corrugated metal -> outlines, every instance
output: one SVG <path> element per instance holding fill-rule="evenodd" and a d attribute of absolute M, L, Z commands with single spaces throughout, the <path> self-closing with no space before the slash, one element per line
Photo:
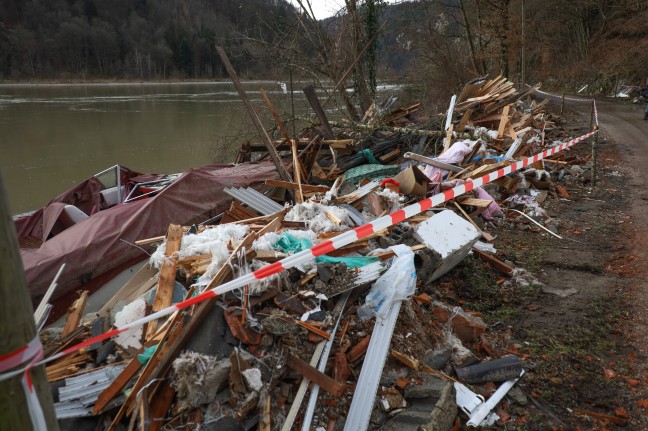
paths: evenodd
<path fill-rule="evenodd" d="M 366 430 L 369 424 L 370 416 L 374 406 L 376 394 L 386 359 L 392 336 L 402 302 L 396 302 L 391 308 L 385 320 L 377 318 L 358 381 L 345 426 L 344 431 L 351 431 Z"/>
<path fill-rule="evenodd" d="M 249 207 L 263 215 L 270 215 L 282 210 L 284 207 L 261 193 L 249 187 L 247 189 L 241 188 L 227 188 L 223 189 L 224 192 L 243 203 L 249 206 Z"/>
<path fill-rule="evenodd" d="M 65 386 L 58 389 L 59 395 L 59 402 L 55 403 L 55 408 L 57 419 L 86 416 L 92 414 L 92 407 L 99 396 L 125 368 L 124 364 L 107 367 L 79 376 L 65 379 Z"/>

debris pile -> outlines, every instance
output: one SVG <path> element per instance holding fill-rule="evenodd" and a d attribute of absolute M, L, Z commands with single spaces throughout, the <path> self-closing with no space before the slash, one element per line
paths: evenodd
<path fill-rule="evenodd" d="M 48 365 L 47 373 L 54 390 L 59 419 L 95 415 L 104 428 L 130 423 L 148 429 L 273 429 L 450 429 L 458 421 L 477 426 L 510 420 L 500 403 L 524 373 L 524 359 L 495 348 L 482 317 L 439 294 L 438 284 L 471 252 L 513 283 L 517 268 L 497 257 L 495 245 L 498 230 L 505 225 L 556 235 L 556 227 L 541 206 L 546 198 L 569 198 L 563 183 L 582 181 L 586 163 L 563 151 L 375 233 L 282 272 L 214 298 L 199 302 L 104 342 L 95 343 Z M 416 116 L 419 104 L 389 112 L 392 102 L 375 107 L 357 124 L 328 123 L 330 131 L 311 128 L 299 139 L 283 139 L 275 145 L 294 181 L 267 180 L 264 189 L 225 189 L 232 198 L 231 207 L 208 224 L 185 227 L 171 225 L 165 238 L 153 250 L 150 261 L 99 310 L 78 323 L 84 307 L 79 303 L 70 310 L 72 329 L 64 332 L 47 352 L 49 356 L 112 328 L 164 309 L 225 282 L 265 267 L 430 196 L 495 171 L 567 140 L 569 135 L 557 126 L 560 119 L 545 110 L 546 101 L 538 102 L 529 96 L 533 88 L 519 93 L 506 78 L 471 81 L 457 99 L 445 130 L 429 130 L 433 120 Z M 241 163 L 266 149 L 262 145 L 246 144 L 238 157 Z"/>

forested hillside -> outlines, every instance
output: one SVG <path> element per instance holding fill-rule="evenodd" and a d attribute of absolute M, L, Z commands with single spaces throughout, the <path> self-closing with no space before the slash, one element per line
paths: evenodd
<path fill-rule="evenodd" d="M 249 75 L 268 73 L 268 64 L 262 52 L 254 52 L 254 46 L 246 41 L 245 34 L 272 42 L 279 26 L 285 27 L 288 17 L 294 17 L 294 8 L 282 0 L 1 0 L 0 5 L 0 79 L 77 79 L 81 78 L 160 79 L 181 79 L 219 76 L 222 68 L 214 47 L 218 43 L 233 51 L 232 62 L 245 73 Z"/>
<path fill-rule="evenodd" d="M 0 80 L 27 80 L 128 79 L 147 80 L 224 78 L 225 74 L 215 50 L 216 45 L 224 45 L 239 73 L 248 78 L 286 75 L 289 69 L 293 74 L 354 81 L 365 75 L 412 84 L 424 91 L 432 88 L 453 91 L 474 76 L 504 74 L 514 81 L 532 83 L 542 81 L 547 85 L 579 87 L 588 82 L 594 91 L 608 91 L 618 82 L 637 84 L 648 76 L 648 1 L 637 0 L 417 0 L 388 4 L 381 0 L 345 0 L 346 10 L 338 16 L 320 22 L 282 0 L 0 0 Z M 353 74 L 343 74 L 350 66 Z"/>

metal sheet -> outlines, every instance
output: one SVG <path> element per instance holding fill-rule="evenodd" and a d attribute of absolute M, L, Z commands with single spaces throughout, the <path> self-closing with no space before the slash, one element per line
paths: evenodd
<path fill-rule="evenodd" d="M 284 207 L 261 193 L 249 187 L 247 189 L 241 188 L 227 188 L 223 189 L 224 192 L 243 203 L 263 215 L 270 215 L 282 210 Z"/>

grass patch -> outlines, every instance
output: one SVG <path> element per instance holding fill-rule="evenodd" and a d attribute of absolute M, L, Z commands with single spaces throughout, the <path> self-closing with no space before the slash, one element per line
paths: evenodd
<path fill-rule="evenodd" d="M 606 295 L 595 300 L 589 309 L 578 321 L 564 326 L 560 332 L 548 327 L 547 331 L 527 329 L 527 337 L 525 341 L 532 355 L 568 355 L 597 356 L 604 352 L 615 351 L 616 340 L 608 335 L 613 331 L 613 323 L 619 319 L 622 314 L 618 299 L 610 295 Z"/>

